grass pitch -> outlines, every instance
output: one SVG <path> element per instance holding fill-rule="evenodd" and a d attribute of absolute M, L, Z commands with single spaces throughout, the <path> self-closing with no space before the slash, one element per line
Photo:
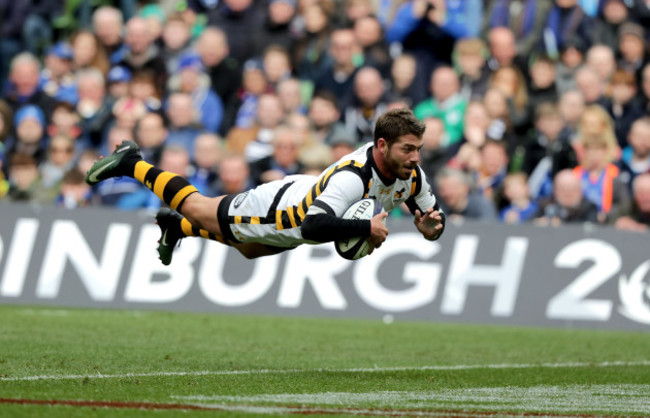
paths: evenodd
<path fill-rule="evenodd" d="M 336 416 L 427 416 L 542 415 L 547 416 L 650 415 L 650 335 L 643 333 L 589 331 L 420 323 L 311 319 L 132 311 L 64 309 L 2 306 L 0 310 L 0 417 L 22 417 L 251 416 L 300 414 Z"/>

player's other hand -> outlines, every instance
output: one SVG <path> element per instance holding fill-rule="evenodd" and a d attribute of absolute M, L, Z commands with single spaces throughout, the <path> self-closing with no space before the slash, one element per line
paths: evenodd
<path fill-rule="evenodd" d="M 443 214 L 439 211 L 432 208 L 428 208 L 423 215 L 419 210 L 415 211 L 414 223 L 419 232 L 428 240 L 436 240 L 442 232 L 444 226 L 443 219 Z"/>
<path fill-rule="evenodd" d="M 368 240 L 372 248 L 369 253 L 370 255 L 375 248 L 379 248 L 386 239 L 388 234 L 388 230 L 385 224 L 385 220 L 388 215 L 386 212 L 381 212 L 373 217 L 371 220 L 371 231 L 370 236 Z"/>

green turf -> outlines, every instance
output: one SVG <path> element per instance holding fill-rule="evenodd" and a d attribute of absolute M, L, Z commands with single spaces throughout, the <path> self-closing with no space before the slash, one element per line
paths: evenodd
<path fill-rule="evenodd" d="M 41 308 L 2 306 L 0 316 L 0 398 L 75 401 L 143 402 L 225 408 L 231 412 L 182 410 L 182 416 L 253 416 L 257 412 L 287 413 L 302 405 L 303 412 L 350 414 L 350 408 L 374 408 L 370 414 L 413 412 L 423 415 L 444 411 L 523 412 L 557 414 L 650 415 L 650 335 L 641 333 L 394 322 L 311 319 L 175 313 Z M 167 411 L 91 406 L 14 405 L 0 402 L 0 416 L 40 416 L 57 417 L 80 416 L 179 416 L 180 410 Z M 499 368 L 442 368 L 438 366 L 507 365 Z M 34 380 L 20 380 L 32 376 L 50 376 Z M 255 410 L 268 405 L 277 409 Z M 638 363 L 612 365 L 611 362 Z"/>

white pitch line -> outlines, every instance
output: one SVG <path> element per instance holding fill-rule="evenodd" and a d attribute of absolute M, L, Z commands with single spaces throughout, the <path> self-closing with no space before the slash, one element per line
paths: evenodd
<path fill-rule="evenodd" d="M 639 361 L 613 361 L 596 363 L 586 362 L 511 364 L 440 365 L 436 366 L 413 366 L 331 369 L 324 368 L 314 369 L 269 369 L 247 370 L 197 371 L 144 372 L 138 373 L 108 374 L 43 375 L 27 376 L 8 376 L 0 377 L 0 382 L 48 380 L 102 379 L 144 377 L 187 376 L 219 376 L 242 375 L 271 374 L 331 373 L 376 373 L 400 371 L 457 371 L 481 369 L 519 369 L 542 368 L 570 368 L 593 367 L 607 367 L 626 366 L 630 367 L 645 366 L 650 366 L 650 360 L 643 360 Z"/>

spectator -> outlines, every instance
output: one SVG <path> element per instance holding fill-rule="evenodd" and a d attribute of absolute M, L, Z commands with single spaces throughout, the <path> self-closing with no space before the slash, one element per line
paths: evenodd
<path fill-rule="evenodd" d="M 110 101 L 115 102 L 130 95 L 130 83 L 132 80 L 132 74 L 127 68 L 120 66 L 116 66 L 111 68 L 106 77 L 107 85 L 107 92 Z"/>
<path fill-rule="evenodd" d="M 211 87 L 222 100 L 224 107 L 224 117 L 219 131 L 223 136 L 228 132 L 235 122 L 235 118 L 240 104 L 238 93 L 242 83 L 242 77 L 240 64 L 235 59 L 231 57 L 225 32 L 218 28 L 208 27 L 201 34 L 196 43 L 196 49 L 201 59 L 206 71 L 211 81 Z"/>
<path fill-rule="evenodd" d="M 83 69 L 96 68 L 104 75 L 108 72 L 110 65 L 108 57 L 96 35 L 92 32 L 88 30 L 80 30 L 74 34 L 70 39 L 70 43 L 73 49 L 73 62 L 74 70 L 78 71 Z"/>
<path fill-rule="evenodd" d="M 308 111 L 302 102 L 301 91 L 301 85 L 300 80 L 294 77 L 290 77 L 279 82 L 276 89 L 278 97 L 282 103 L 282 107 L 287 117 L 294 113 L 304 114 Z"/>
<path fill-rule="evenodd" d="M 530 199 L 529 189 L 527 181 L 527 176 L 523 173 L 517 172 L 506 175 L 503 182 L 503 194 L 504 198 L 507 203 L 501 210 L 499 214 L 499 219 L 503 222 L 509 224 L 520 224 L 531 220 L 538 211 L 538 203 Z"/>
<path fill-rule="evenodd" d="M 213 197 L 217 196 L 216 186 L 217 178 L 217 172 L 222 153 L 221 139 L 217 135 L 210 133 L 203 133 L 196 138 L 194 145 L 194 165 L 195 171 L 188 179 L 192 185 L 196 187 L 202 195 Z"/>
<path fill-rule="evenodd" d="M 96 35 L 110 60 L 113 54 L 121 48 L 123 44 L 124 22 L 123 14 L 120 9 L 110 6 L 101 6 L 94 11 L 92 17 L 92 25 L 93 31 Z"/>
<path fill-rule="evenodd" d="M 639 95 L 640 103 L 642 107 L 646 113 L 650 113 L 650 62 L 642 67 L 640 80 L 641 88 L 639 91 Z"/>
<path fill-rule="evenodd" d="M 23 29 L 32 7 L 32 0 L 24 0 L 20 1 L 12 0 L 0 0 L 0 20 L 3 24 L 0 33 L 0 80 L 7 80 L 10 69 L 10 65 L 13 61 L 15 56 L 19 54 L 23 49 Z"/>
<path fill-rule="evenodd" d="M 252 163 L 267 156 L 271 155 L 273 151 L 272 142 L 274 135 L 274 130 L 284 121 L 285 117 L 280 100 L 277 95 L 271 94 L 267 94 L 260 97 L 260 100 L 257 115 L 257 131 L 253 139 L 245 144 L 244 154 L 248 163 Z"/>
<path fill-rule="evenodd" d="M 584 61 L 585 48 L 581 41 L 577 39 L 568 40 L 560 51 L 560 58 L 556 65 L 556 82 L 558 89 L 558 93 L 561 94 L 569 90 L 577 88 L 576 77 L 576 73 L 582 65 Z"/>
<path fill-rule="evenodd" d="M 230 194 L 238 194 L 250 190 L 253 186 L 250 177 L 250 169 L 243 155 L 236 153 L 228 153 L 223 156 L 219 166 L 219 170 L 217 188 L 217 195 Z"/>
<path fill-rule="evenodd" d="M 620 58 L 618 61 L 618 67 L 635 76 L 640 81 L 644 64 L 648 61 L 648 54 L 646 48 L 645 32 L 643 27 L 633 22 L 627 22 L 621 25 L 619 32 L 619 39 L 616 50 L 620 51 Z"/>
<path fill-rule="evenodd" d="M 486 8 L 486 12 L 483 19 L 482 30 L 483 37 L 486 37 L 489 30 L 495 28 L 502 27 L 506 27 L 510 29 L 517 40 L 516 45 L 517 55 L 524 57 L 529 56 L 533 51 L 537 49 L 539 40 L 542 38 L 542 32 L 549 12 L 552 5 L 551 0 L 491 0 Z"/>
<path fill-rule="evenodd" d="M 17 153 L 34 158 L 38 165 L 43 159 L 47 142 L 46 133 L 46 122 L 45 117 L 41 109 L 33 105 L 27 105 L 19 109 L 15 114 L 14 120 L 15 134 L 15 138 L 9 138 L 6 145 L 8 149 L 11 153 Z"/>
<path fill-rule="evenodd" d="M 250 33 L 256 29 L 263 27 L 265 17 L 263 11 L 256 6 L 252 0 L 222 0 L 215 6 L 205 10 L 208 20 L 207 25 L 221 28 L 227 34 L 231 55 L 241 63 L 255 56 L 255 45 Z M 198 0 L 188 1 L 188 5 L 198 13 L 202 11 L 196 7 Z"/>
<path fill-rule="evenodd" d="M 5 94 L 5 99 L 13 112 L 17 111 L 19 107 L 26 105 L 34 105 L 40 108 L 44 112 L 46 120 L 50 120 L 55 101 L 43 91 L 39 88 L 40 74 L 40 64 L 36 57 L 30 53 L 24 52 L 15 56 L 11 63 L 8 88 Z"/>
<path fill-rule="evenodd" d="M 549 13 L 544 30 L 543 44 L 544 50 L 549 56 L 554 57 L 558 56 L 558 51 L 562 50 L 566 41 L 572 38 L 579 38 L 588 48 L 593 38 L 593 31 L 594 23 L 592 18 L 584 12 L 577 0 L 556 0 Z"/>
<path fill-rule="evenodd" d="M 192 52 L 191 41 L 190 25 L 184 20 L 180 14 L 172 14 L 167 20 L 162 31 L 162 40 L 163 46 L 160 53 L 165 63 L 165 67 L 168 74 L 176 73 L 179 69 L 179 62 L 182 56 L 186 56 Z"/>
<path fill-rule="evenodd" d="M 477 150 L 481 148 L 487 139 L 487 131 L 492 121 L 491 120 L 485 105 L 482 101 L 474 100 L 467 105 L 464 117 L 463 134 L 463 138 L 457 143 L 446 148 L 452 156 L 456 154 L 460 148 L 466 145 L 473 147 Z M 443 144 L 448 142 L 445 138 L 446 132 L 443 135 Z"/>
<path fill-rule="evenodd" d="M 514 134 L 511 112 L 508 105 L 508 99 L 501 89 L 497 88 L 489 88 L 484 98 L 483 103 L 487 110 L 490 121 L 487 129 L 485 133 L 486 138 L 505 141 L 508 145 L 510 151 L 514 152 L 516 148 L 518 141 Z"/>
<path fill-rule="evenodd" d="M 272 90 L 266 78 L 261 61 L 256 59 L 247 61 L 244 65 L 242 88 L 239 93 L 239 98 L 240 104 L 236 114 L 235 127 L 245 129 L 251 128 L 253 126 L 257 112 L 259 97 L 266 93 L 270 93 Z"/>
<path fill-rule="evenodd" d="M 440 117 L 445 123 L 445 130 L 448 135 L 448 143 L 443 145 L 448 146 L 461 140 L 463 129 L 463 117 L 467 104 L 460 94 L 460 86 L 458 76 L 452 68 L 447 66 L 443 66 L 436 69 L 431 75 L 431 86 L 432 97 L 420 103 L 414 108 L 414 112 L 417 118 L 422 120 L 428 117 Z"/>
<path fill-rule="evenodd" d="M 372 67 L 364 67 L 357 72 L 354 78 L 354 95 L 350 103 L 343 109 L 343 113 L 341 119 L 349 133 L 355 130 L 361 143 L 365 143 L 372 142 L 374 137 L 374 128 L 377 118 L 387 110 L 387 99 L 381 75 L 378 70 Z"/>
<path fill-rule="evenodd" d="M 45 66 L 40 75 L 39 88 L 51 97 L 59 101 L 63 101 L 75 103 L 77 99 L 77 89 L 72 69 L 73 50 L 68 43 L 60 42 L 48 49 L 44 60 Z"/>
<path fill-rule="evenodd" d="M 391 65 L 391 58 L 388 45 L 384 39 L 383 29 L 377 17 L 369 15 L 355 19 L 353 28 L 357 42 L 361 49 L 363 56 L 363 64 L 369 66 L 376 68 L 380 73 L 384 79 L 388 78 Z"/>
<path fill-rule="evenodd" d="M 415 83 L 415 78 L 417 70 L 417 64 L 414 57 L 407 53 L 403 53 L 395 58 L 391 65 L 389 93 L 391 97 L 400 98 L 405 101 L 408 107 L 412 107 L 415 103 L 419 103 L 427 98 L 426 89 L 420 86 Z"/>
<path fill-rule="evenodd" d="M 637 100 L 635 100 L 637 92 L 637 84 L 634 75 L 618 69 L 611 78 L 611 99 L 609 102 L 608 110 L 613 119 L 615 132 L 618 144 L 622 149 L 627 145 L 628 133 L 633 122 L 644 115 L 643 109 Z"/>
<path fill-rule="evenodd" d="M 53 111 L 51 124 L 47 128 L 47 133 L 49 137 L 53 137 L 57 135 L 63 136 L 73 141 L 75 148 L 81 148 L 83 144 L 77 144 L 77 140 L 81 134 L 80 117 L 76 111 L 75 106 L 67 102 L 58 102 Z"/>
<path fill-rule="evenodd" d="M 589 135 L 585 134 L 580 136 L 580 142 L 583 148 L 583 154 L 579 160 L 580 165 L 574 168 L 574 175 L 580 179 L 584 197 L 596 204 L 601 215 L 601 221 L 612 209 L 616 209 L 627 202 L 629 195 L 628 189 L 623 181 L 618 176 L 621 170 L 613 163 L 616 157 L 617 145 L 613 136 L 609 135 Z"/>
<path fill-rule="evenodd" d="M 646 116 L 638 119 L 634 121 L 628 134 L 628 145 L 623 148 L 622 154 L 620 159 L 617 163 L 621 172 L 619 176 L 631 189 L 632 183 L 635 177 L 641 174 L 650 172 L 650 118 Z"/>
<path fill-rule="evenodd" d="M 437 175 L 437 188 L 440 199 L 440 206 L 443 209 L 449 220 L 475 219 L 485 221 L 493 221 L 497 219 L 496 209 L 491 200 L 487 199 L 480 193 L 472 191 L 472 181 L 468 174 L 460 170 L 448 167 L 444 167 Z"/>
<path fill-rule="evenodd" d="M 314 130 L 313 137 L 316 142 L 322 144 L 333 145 L 331 141 L 335 135 L 348 137 L 350 142 L 356 146 L 359 142 L 356 131 L 347 131 L 344 125 L 340 121 L 340 113 L 336 97 L 330 91 L 317 91 L 314 95 L 309 106 L 308 115 Z"/>
<path fill-rule="evenodd" d="M 268 4 L 268 8 L 264 24 L 255 30 L 253 37 L 254 47 L 253 46 L 254 56 L 260 56 L 266 49 L 269 45 L 278 45 L 282 47 L 287 51 L 292 51 L 297 41 L 296 37 L 291 28 L 291 24 L 296 13 L 297 5 L 297 0 L 271 0 Z"/>
<path fill-rule="evenodd" d="M 622 230 L 641 232 L 647 232 L 650 225 L 650 173 L 644 173 L 639 175 L 633 180 L 632 187 L 632 199 L 630 204 L 620 210 L 612 220 L 615 228 Z"/>
<path fill-rule="evenodd" d="M 206 130 L 213 133 L 217 132 L 223 118 L 223 105 L 221 100 L 210 87 L 210 78 L 205 74 L 203 65 L 199 56 L 193 53 L 189 53 L 180 57 L 178 64 L 178 72 L 171 77 L 168 82 L 168 91 L 173 92 L 181 92 L 189 94 L 192 100 L 192 107 L 194 112 L 197 116 L 197 120 L 202 126 Z"/>
<path fill-rule="evenodd" d="M 345 130 L 338 130 L 334 132 L 330 138 L 329 137 L 328 143 L 331 149 L 331 155 L 334 162 L 339 160 L 345 156 L 356 150 L 359 144 L 358 142 L 355 142 L 354 136 Z"/>
<path fill-rule="evenodd" d="M 10 184 L 9 190 L 7 194 L 8 201 L 19 202 L 26 202 L 42 204 L 49 204 L 53 203 L 58 192 L 57 188 L 45 188 L 42 182 L 36 159 L 32 156 L 20 153 L 13 153 L 10 159 L 8 180 Z"/>
<path fill-rule="evenodd" d="M 598 206 L 584 197 L 580 181 L 569 168 L 557 173 L 553 181 L 553 196 L 540 202 L 539 209 L 535 216 L 534 223 L 539 226 L 552 226 L 557 227 L 563 224 L 587 222 L 595 223 L 599 222 Z"/>
<path fill-rule="evenodd" d="M 527 88 L 523 74 L 516 66 L 502 66 L 493 73 L 489 86 L 498 89 L 505 95 L 508 112 L 508 118 L 510 122 L 511 133 L 518 137 L 526 133 L 529 127 L 529 105 Z M 514 144 L 511 140 L 508 145 L 511 152 L 514 148 Z M 494 139 L 502 139 L 495 136 Z"/>
<path fill-rule="evenodd" d="M 360 47 L 357 41 L 353 30 L 348 28 L 341 28 L 333 31 L 331 35 L 331 41 L 329 52 L 332 58 L 332 63 L 323 71 L 319 77 L 315 79 L 314 86 L 314 91 L 327 90 L 335 94 L 340 103 L 350 100 L 350 93 L 353 89 L 358 63 L 355 58 L 360 52 Z"/>
<path fill-rule="evenodd" d="M 147 4 L 140 8 L 137 15 L 145 20 L 149 34 L 153 42 L 160 45 L 164 28 L 167 22 L 167 17 L 163 9 L 157 4 Z M 183 18 L 180 14 L 179 17 Z M 184 18 L 182 22 L 185 22 Z"/>
<path fill-rule="evenodd" d="M 486 198 L 491 200 L 496 205 L 497 209 L 502 209 L 505 205 L 503 194 L 503 181 L 508 171 L 509 159 L 505 144 L 501 141 L 489 140 L 480 148 L 481 156 L 481 167 L 476 173 L 476 184 L 477 188 Z"/>
<path fill-rule="evenodd" d="M 152 70 L 140 70 L 134 74 L 129 86 L 129 93 L 133 98 L 143 102 L 149 111 L 156 112 L 162 112 L 162 94 L 160 89 L 156 82 L 156 77 Z"/>
<path fill-rule="evenodd" d="M 570 142 L 569 132 L 565 129 L 565 125 L 558 107 L 551 103 L 542 103 L 537 109 L 535 119 L 535 128 L 524 144 L 524 153 L 522 165 L 522 169 L 528 176 L 529 187 L 531 196 L 537 200 L 551 196 L 553 179 L 559 171 L 577 166 L 577 158 L 574 150 Z"/>
<path fill-rule="evenodd" d="M 140 101 L 131 97 L 125 97 L 118 100 L 113 106 L 112 110 L 114 118 L 113 122 L 115 126 L 123 128 L 132 131 L 134 130 L 137 123 L 147 112 L 146 106 Z"/>
<path fill-rule="evenodd" d="M 250 164 L 251 178 L 254 186 L 272 181 L 281 179 L 288 175 L 301 173 L 304 168 L 298 158 L 300 145 L 300 139 L 297 133 L 289 127 L 285 125 L 281 125 L 274 129 L 274 137 L 272 141 L 272 155 L 262 158 Z"/>
<path fill-rule="evenodd" d="M 596 45 L 600 44 L 605 45 L 614 51 L 617 50 L 619 43 L 619 30 L 622 24 L 629 19 L 629 10 L 625 3 L 625 0 L 600 0 L 604 4 L 602 10 L 602 17 L 595 20 L 594 31 L 593 44 Z"/>
<path fill-rule="evenodd" d="M 566 90 L 561 96 L 558 103 L 558 109 L 568 132 L 568 136 L 571 143 L 575 137 L 576 137 L 582 115 L 586 105 L 582 93 L 577 90 Z"/>
<path fill-rule="evenodd" d="M 140 17 L 132 17 L 126 24 L 126 35 L 124 45 L 111 56 L 111 65 L 122 65 L 128 68 L 134 73 L 141 70 L 150 70 L 155 74 L 157 87 L 162 90 L 165 84 L 167 77 L 167 73 L 165 63 L 160 53 L 160 48 L 155 44 L 148 27 L 146 20 Z"/>
<path fill-rule="evenodd" d="M 4 144 L 7 139 L 13 130 L 13 112 L 8 103 L 0 98 L 0 144 Z"/>
<path fill-rule="evenodd" d="M 541 103 L 548 102 L 553 103 L 557 103 L 559 97 L 556 82 L 555 84 L 556 72 L 555 63 L 547 56 L 543 55 L 536 58 L 530 66 L 529 69 L 530 82 L 528 88 L 528 114 L 532 115 Z"/>
<path fill-rule="evenodd" d="M 85 146 L 96 147 L 102 142 L 106 126 L 112 115 L 112 106 L 114 104 L 106 94 L 105 81 L 104 77 L 98 69 L 94 68 L 90 68 L 78 72 L 77 77 L 78 92 L 79 98 L 75 109 L 81 118 L 81 139 Z"/>
<path fill-rule="evenodd" d="M 281 81 L 291 77 L 292 71 L 291 61 L 288 51 L 284 49 L 284 47 L 277 45 L 271 45 L 263 52 L 262 59 L 263 70 L 271 87 L 276 90 L 278 85 Z"/>
<path fill-rule="evenodd" d="M 607 107 L 607 100 L 604 94 L 604 80 L 602 80 L 599 74 L 592 68 L 588 66 L 583 66 L 576 71 L 575 78 L 577 88 L 582 94 L 587 105 L 595 104 L 603 107 Z"/>
<path fill-rule="evenodd" d="M 607 137 L 606 143 L 613 141 L 617 148 L 618 147 L 612 118 L 609 114 L 603 107 L 596 105 L 588 105 L 583 111 L 578 128 L 576 137 L 572 143 L 579 161 L 581 160 L 584 150 L 580 138 L 590 136 L 600 136 Z M 616 157 L 620 149 L 615 152 Z"/>
<path fill-rule="evenodd" d="M 151 112 L 144 115 L 138 122 L 135 128 L 135 139 L 144 160 L 152 164 L 159 164 L 161 152 L 168 136 L 168 131 L 164 124 L 164 120 L 160 114 Z"/>
<path fill-rule="evenodd" d="M 478 97 L 483 97 L 488 87 L 491 72 L 486 64 L 486 47 L 483 41 L 477 38 L 466 38 L 458 41 L 455 46 L 454 50 L 457 64 L 460 71 L 461 96 L 468 102 Z"/>
<path fill-rule="evenodd" d="M 59 0 L 32 0 L 28 15 L 24 22 L 23 32 L 22 36 L 26 50 L 38 56 L 48 48 L 51 44 L 52 39 L 54 38 L 52 24 L 55 18 L 61 14 L 63 7 L 63 2 Z"/>
<path fill-rule="evenodd" d="M 298 76 L 301 80 L 313 82 L 319 78 L 330 64 L 330 58 L 327 52 L 327 48 L 331 41 L 330 38 L 331 29 L 329 23 L 333 8 L 332 2 L 328 0 L 318 0 L 318 1 L 306 3 L 302 13 L 304 20 L 304 28 L 305 32 L 302 37 L 298 40 L 294 53 L 294 68 Z"/>
<path fill-rule="evenodd" d="M 513 31 L 506 27 L 496 27 L 489 30 L 487 37 L 488 42 L 489 56 L 487 62 L 490 70 L 494 71 L 503 66 L 516 66 L 520 69 L 524 68 L 523 60 L 524 56 L 518 58 L 516 43 Z"/>
<path fill-rule="evenodd" d="M 74 142 L 70 139 L 62 135 L 52 136 L 47 149 L 47 156 L 45 161 L 40 164 L 39 168 L 41 175 L 43 186 L 47 188 L 57 187 L 59 183 L 63 178 L 65 173 L 74 166 L 74 157 L 75 155 Z"/>
<path fill-rule="evenodd" d="M 437 173 L 445 166 L 452 156 L 447 148 L 443 147 L 444 139 L 444 121 L 439 118 L 430 117 L 423 121 L 426 127 L 423 137 L 423 144 L 420 153 L 420 165 L 428 179 L 434 179 Z"/>
<path fill-rule="evenodd" d="M 616 69 L 616 59 L 613 50 L 604 45 L 595 45 L 587 50 L 585 64 L 596 71 L 603 83 L 603 91 L 605 96 L 609 97 L 611 93 L 610 88 L 611 77 Z"/>
<path fill-rule="evenodd" d="M 73 167 L 65 172 L 62 178 L 60 188 L 60 193 L 56 200 L 56 204 L 67 209 L 75 209 L 75 208 L 88 206 L 91 202 L 92 196 L 92 189 L 85 181 L 85 174 L 75 167 Z"/>
<path fill-rule="evenodd" d="M 166 143 L 179 145 L 188 150 L 193 150 L 196 137 L 202 132 L 202 127 L 195 108 L 193 104 L 191 95 L 185 92 L 179 91 L 171 94 L 168 99 L 166 107 L 166 115 L 169 122 L 169 133 Z M 189 156 L 193 159 L 193 154 Z"/>

